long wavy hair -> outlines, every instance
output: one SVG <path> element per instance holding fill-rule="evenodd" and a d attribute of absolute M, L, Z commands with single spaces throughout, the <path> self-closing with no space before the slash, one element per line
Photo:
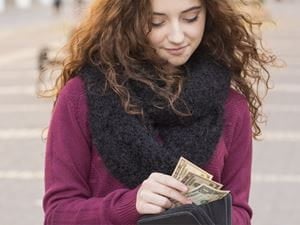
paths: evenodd
<path fill-rule="evenodd" d="M 130 114 L 143 114 L 143 109 L 133 103 L 130 92 L 125 84 L 128 79 L 132 79 L 148 85 L 157 95 L 166 100 L 175 112 L 186 117 L 188 113 L 177 111 L 174 102 L 179 99 L 183 84 L 183 77 L 179 69 L 168 67 L 166 63 L 160 59 L 148 41 L 147 33 L 151 31 L 152 8 L 150 0 L 95 0 L 91 5 L 90 9 L 85 18 L 74 30 L 65 48 L 65 57 L 61 65 L 61 74 L 57 77 L 54 88 L 50 90 L 53 96 L 57 97 L 62 89 L 70 79 L 76 76 L 85 65 L 93 65 L 104 73 L 106 77 L 106 86 L 112 90 L 119 96 L 125 111 Z M 232 77 L 231 86 L 246 97 L 251 112 L 253 137 L 256 138 L 262 133 L 259 124 L 262 120 L 263 116 L 261 108 L 263 99 L 258 90 L 264 90 L 264 96 L 269 88 L 269 80 L 270 76 L 267 67 L 275 62 L 276 57 L 264 49 L 260 39 L 254 31 L 254 27 L 260 27 L 261 23 L 252 21 L 250 17 L 236 9 L 234 1 L 228 0 L 202 0 L 206 7 L 207 11 L 205 32 L 201 44 L 214 57 L 232 70 Z M 146 74 L 143 69 L 144 65 L 149 62 L 153 65 L 154 71 L 153 75 Z"/>

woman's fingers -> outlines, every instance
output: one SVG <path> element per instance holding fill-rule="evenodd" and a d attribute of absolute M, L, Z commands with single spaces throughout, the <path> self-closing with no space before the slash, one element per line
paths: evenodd
<path fill-rule="evenodd" d="M 149 203 L 145 204 L 141 204 L 141 205 L 138 210 L 139 213 L 144 214 L 157 214 L 162 212 L 166 210 L 165 209 L 159 206 Z"/>
<path fill-rule="evenodd" d="M 182 183 L 174 178 L 174 177 L 160 173 L 152 173 L 146 181 L 149 189 L 150 189 L 155 193 L 162 195 L 168 198 L 176 201 L 181 203 L 182 204 L 191 204 L 192 202 L 182 194 L 186 192 L 188 190 L 187 186 Z"/>
<path fill-rule="evenodd" d="M 141 214 L 152 214 L 159 213 L 168 208 L 172 207 L 172 201 L 178 202 L 182 204 L 190 204 L 193 202 L 183 195 L 188 189 L 185 185 L 174 178 L 174 177 L 160 173 L 152 173 L 141 185 L 139 189 L 137 194 L 136 205 L 137 211 Z"/>
<path fill-rule="evenodd" d="M 145 190 L 141 191 L 140 195 L 143 199 L 146 202 L 160 207 L 164 209 L 166 209 L 171 208 L 172 204 L 172 203 L 168 198 L 150 191 L 148 190 Z"/>
<path fill-rule="evenodd" d="M 161 184 L 165 185 L 172 188 L 184 193 L 188 191 L 188 190 L 187 186 L 182 183 L 173 177 L 172 176 L 160 173 L 152 173 L 149 178 L 151 178 L 157 182 Z"/>
<path fill-rule="evenodd" d="M 149 180 L 147 185 L 149 190 L 152 190 L 152 192 L 162 196 L 168 197 L 166 198 L 171 199 L 181 203 L 182 204 L 190 204 L 193 202 L 183 195 L 183 193 L 178 191 L 178 189 L 173 188 L 153 180 Z"/>
<path fill-rule="evenodd" d="M 157 193 L 164 196 L 168 198 L 176 201 L 181 203 L 182 204 L 191 204 L 192 202 L 180 192 L 177 191 L 173 189 L 168 187 L 169 186 L 161 186 L 161 188 L 155 193 Z"/>

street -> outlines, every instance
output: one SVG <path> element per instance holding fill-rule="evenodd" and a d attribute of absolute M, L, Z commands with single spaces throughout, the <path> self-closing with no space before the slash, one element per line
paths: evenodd
<path fill-rule="evenodd" d="M 38 67 L 37 60 L 40 49 L 45 46 L 54 45 L 58 42 L 62 42 L 67 34 L 70 21 L 70 13 L 65 16 L 60 16 L 54 15 L 51 8 L 36 6 L 34 8 L 26 10 L 13 9 L 0 15 L 0 69 L 0 152 L 1 156 L 0 161 L 0 191 L 1 195 L 0 208 L 0 225 L 37 225 L 42 224 L 43 218 L 43 214 L 41 202 L 43 190 L 43 163 L 44 159 L 45 143 L 42 139 L 43 129 L 47 128 L 51 112 L 51 100 L 38 98 L 35 93 L 38 80 Z M 13 18 L 17 16 L 17 20 Z"/>
<path fill-rule="evenodd" d="M 300 6 L 300 1 L 290 1 L 272 2 L 268 1 L 266 7 L 276 24 L 267 24 L 264 28 L 264 35 L 266 48 L 272 48 L 277 55 L 286 62 L 286 67 L 278 69 L 274 67 L 271 71 L 271 79 L 274 87 L 270 92 L 266 100 L 265 110 L 268 121 L 263 131 L 265 131 L 265 139 L 261 142 L 254 142 L 253 175 L 253 179 L 251 197 L 251 203 L 254 211 L 253 224 L 258 225 L 298 225 L 300 220 L 298 202 L 300 198 L 297 193 L 300 187 L 300 168 L 299 164 L 300 154 L 299 150 L 300 146 L 300 83 L 300 48 L 297 43 L 300 38 L 300 32 L 298 24 L 300 17 L 298 10 Z"/>
<path fill-rule="evenodd" d="M 39 225 L 43 223 L 43 214 L 41 202 L 43 194 L 43 171 L 45 144 L 43 137 L 43 130 L 48 126 L 51 113 L 52 100 L 38 98 L 36 94 L 36 85 L 38 81 L 37 58 L 40 49 L 45 46 L 63 42 L 70 26 L 70 20 L 74 19 L 74 13 L 67 10 L 67 16 L 55 16 L 50 8 L 40 6 L 36 6 L 31 9 L 25 10 L 11 10 L 0 15 L 0 157 L 0 225 Z M 266 10 L 276 24 L 268 23 L 263 26 L 263 35 L 266 48 L 271 49 L 287 64 L 284 68 L 271 68 L 271 79 L 274 87 L 265 100 L 265 111 L 268 121 L 263 128 L 264 141 L 254 141 L 253 168 L 252 185 L 250 202 L 254 212 L 252 224 L 257 225 L 298 225 L 300 220 L 299 212 L 300 168 L 299 164 L 300 154 L 300 86 L 300 48 L 298 43 L 300 39 L 299 23 L 300 19 L 300 1 L 284 1 L 279 2 L 268 0 L 266 4 Z"/>

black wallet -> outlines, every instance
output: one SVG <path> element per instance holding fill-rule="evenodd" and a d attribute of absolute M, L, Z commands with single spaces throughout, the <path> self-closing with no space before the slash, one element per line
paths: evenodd
<path fill-rule="evenodd" d="M 198 206 L 194 204 L 184 205 L 166 210 L 165 212 L 155 215 L 148 215 L 144 216 L 138 221 L 138 225 L 231 225 L 231 212 L 232 202 L 231 195 L 229 194 L 224 197 L 224 198 L 205 204 Z"/>

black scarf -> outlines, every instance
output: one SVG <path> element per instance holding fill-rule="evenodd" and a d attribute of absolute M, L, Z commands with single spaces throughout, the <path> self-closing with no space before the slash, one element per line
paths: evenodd
<path fill-rule="evenodd" d="M 89 110 L 89 123 L 93 141 L 106 166 L 114 177 L 127 186 L 133 188 L 140 184 L 153 172 L 159 172 L 167 174 L 171 174 L 180 156 L 187 158 L 200 166 L 208 162 L 214 151 L 222 132 L 223 122 L 223 108 L 230 85 L 230 71 L 209 56 L 194 54 L 186 64 L 186 81 L 180 97 L 186 103 L 193 116 L 185 117 L 178 116 L 168 107 L 161 108 L 154 107 L 151 103 L 155 97 L 147 87 L 135 81 L 127 82 L 136 102 L 141 104 L 145 113 L 143 124 L 139 116 L 133 116 L 125 113 L 118 96 L 111 91 L 104 94 L 99 90 L 103 90 L 105 78 L 101 72 L 91 67 L 85 67 L 80 73 L 85 84 Z M 176 108 L 184 109 L 183 105 L 178 103 Z M 157 134 L 162 138 L 162 143 L 157 140 Z"/>

